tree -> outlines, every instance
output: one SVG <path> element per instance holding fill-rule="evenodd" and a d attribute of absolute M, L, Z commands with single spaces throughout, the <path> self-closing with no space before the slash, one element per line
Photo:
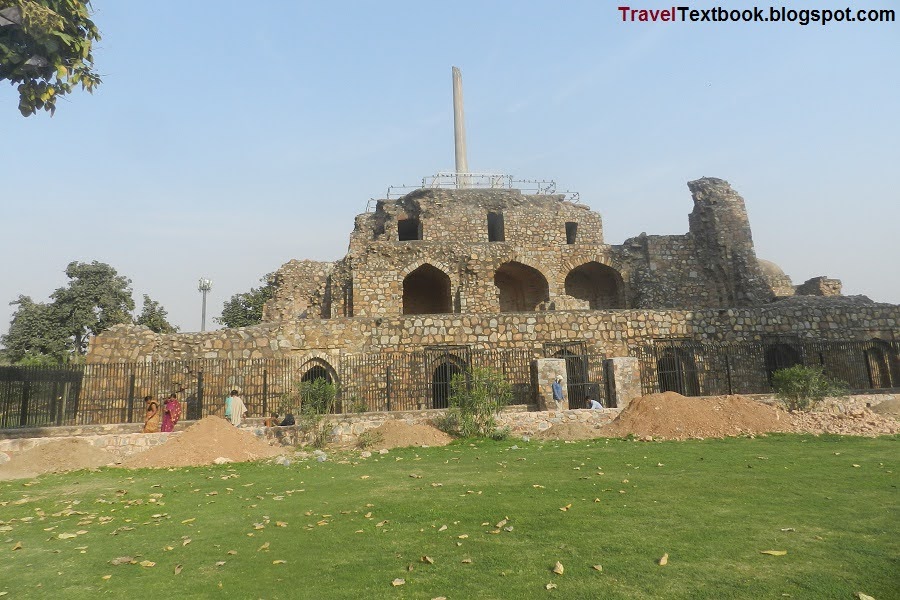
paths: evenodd
<path fill-rule="evenodd" d="M 90 18 L 89 0 L 0 0 L 0 80 L 9 80 L 12 85 L 17 84 L 20 98 L 19 109 L 22 115 L 27 117 L 42 109 L 54 114 L 57 98 L 70 92 L 79 85 L 90 93 L 101 81 L 100 76 L 93 70 L 92 43 L 101 39 L 99 30 Z"/>
<path fill-rule="evenodd" d="M 131 313 L 135 307 L 130 286 L 131 280 L 118 274 L 114 268 L 107 264 L 94 261 L 90 263 L 76 262 L 69 263 L 65 272 L 70 279 L 67 287 L 58 289 L 51 295 L 57 314 L 58 323 L 61 328 L 72 341 L 72 348 L 75 353 L 83 355 L 86 351 L 89 337 L 100 333 L 113 325 L 132 322 Z"/>
<path fill-rule="evenodd" d="M 6 349 L 5 354 L 6 359 L 15 364 L 50 364 L 63 362 L 69 353 L 70 343 L 65 333 L 58 325 L 57 312 L 52 304 L 36 303 L 28 296 L 21 295 L 10 305 L 19 305 L 13 316 L 8 333 L 0 338 Z"/>
<path fill-rule="evenodd" d="M 233 295 L 224 305 L 221 317 L 214 319 L 219 323 L 229 328 L 242 327 L 259 324 L 262 320 L 263 304 L 274 296 L 276 288 L 274 275 L 270 273 L 260 279 L 265 285 L 258 288 L 253 288 L 248 292 Z"/>
<path fill-rule="evenodd" d="M 153 331 L 157 333 L 177 333 L 179 328 L 171 325 L 167 320 L 167 311 L 161 306 L 159 302 L 152 300 L 148 295 L 144 294 L 142 312 L 133 322 L 137 325 L 143 325 L 148 327 Z"/>

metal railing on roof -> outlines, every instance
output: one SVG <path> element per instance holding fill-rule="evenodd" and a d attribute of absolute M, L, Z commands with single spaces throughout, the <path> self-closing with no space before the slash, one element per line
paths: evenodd
<path fill-rule="evenodd" d="M 525 194 L 536 195 L 551 195 L 558 194 L 563 196 L 564 200 L 577 203 L 581 200 L 578 192 L 558 191 L 556 182 L 552 180 L 516 179 L 512 175 L 492 173 L 473 173 L 439 172 L 433 175 L 422 178 L 420 185 L 399 185 L 387 187 L 386 199 L 394 199 L 399 198 L 418 189 L 516 189 Z M 370 202 L 369 207 L 374 203 Z"/>

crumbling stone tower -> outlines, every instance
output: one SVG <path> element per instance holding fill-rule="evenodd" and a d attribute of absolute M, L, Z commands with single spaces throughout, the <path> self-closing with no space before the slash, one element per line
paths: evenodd
<path fill-rule="evenodd" d="M 726 181 L 714 178 L 702 178 L 688 183 L 695 205 L 689 216 L 690 234 L 693 238 L 697 254 L 718 294 L 718 301 L 721 306 L 750 306 L 770 302 L 774 297 L 772 288 L 767 282 L 756 256 L 744 200 Z"/>

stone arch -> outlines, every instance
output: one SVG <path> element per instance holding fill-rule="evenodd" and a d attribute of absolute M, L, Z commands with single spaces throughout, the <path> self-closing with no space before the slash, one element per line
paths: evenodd
<path fill-rule="evenodd" d="M 541 303 L 549 301 L 549 287 L 547 279 L 538 269 L 516 261 L 510 261 L 500 265 L 494 273 L 494 284 L 498 291 L 500 312 L 525 312 L 536 311 Z"/>
<path fill-rule="evenodd" d="M 626 308 L 624 284 L 621 274 L 613 268 L 596 261 L 590 261 L 570 270 L 565 279 L 564 284 L 565 293 L 577 299 L 588 302 L 588 308 L 594 310 Z"/>
<path fill-rule="evenodd" d="M 323 358 L 315 357 L 305 362 L 299 369 L 300 377 L 300 382 L 311 382 L 317 379 L 325 379 L 328 383 L 335 384 L 338 382 L 337 374 L 334 368 L 330 365 L 328 361 Z"/>
<path fill-rule="evenodd" d="M 900 387 L 900 358 L 895 348 L 886 342 L 876 339 L 869 348 L 864 351 L 870 387 L 874 389 Z"/>
<path fill-rule="evenodd" d="M 657 362 L 657 377 L 660 392 L 672 391 L 687 396 L 700 396 L 699 380 L 696 363 L 693 354 L 685 348 L 666 348 L 660 352 Z"/>
<path fill-rule="evenodd" d="M 403 281 L 402 314 L 429 314 L 452 313 L 451 279 L 446 273 L 429 263 L 424 263 L 406 276 Z"/>
<path fill-rule="evenodd" d="M 432 365 L 431 388 L 432 393 L 431 408 L 448 408 L 451 391 L 451 383 L 453 376 L 467 372 L 468 365 L 464 359 L 453 355 L 446 355 Z"/>

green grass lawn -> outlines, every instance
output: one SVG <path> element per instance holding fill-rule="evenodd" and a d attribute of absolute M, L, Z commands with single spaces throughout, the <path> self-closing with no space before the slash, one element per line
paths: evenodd
<path fill-rule="evenodd" d="M 857 590 L 881 600 L 900 597 L 900 437 L 864 438 L 781 435 L 762 438 L 650 443 L 616 440 L 585 442 L 459 442 L 444 448 L 395 450 L 363 460 L 357 454 L 329 455 L 328 462 L 296 461 L 290 465 L 246 464 L 161 470 L 108 469 L 0 483 L 0 592 L 11 598 L 167 597 L 296 598 L 680 598 L 853 598 Z M 112 565 L 110 560 L 130 555 L 135 563 Z M 565 567 L 562 576 L 551 572 L 558 560 Z M 760 553 L 768 549 L 788 552 L 780 557 Z M 668 565 L 656 563 L 667 552 Z"/>

